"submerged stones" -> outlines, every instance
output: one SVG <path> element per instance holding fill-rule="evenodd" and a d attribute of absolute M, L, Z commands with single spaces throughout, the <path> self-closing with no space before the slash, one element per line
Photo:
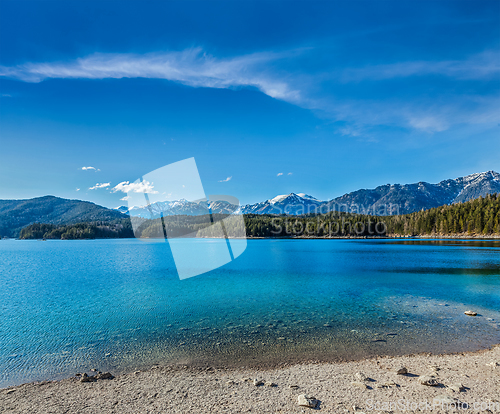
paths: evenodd
<path fill-rule="evenodd" d="M 312 408 L 316 408 L 318 401 L 313 397 L 309 396 L 305 394 L 300 394 L 302 395 L 298 395 L 298 405 L 300 406 Z"/>
<path fill-rule="evenodd" d="M 477 312 L 471 311 L 472 310 L 468 310 L 464 312 L 465 315 L 472 316 L 477 316 Z"/>

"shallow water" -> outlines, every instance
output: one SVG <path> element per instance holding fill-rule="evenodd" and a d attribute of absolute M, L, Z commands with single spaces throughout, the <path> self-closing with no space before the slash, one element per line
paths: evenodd
<path fill-rule="evenodd" d="M 249 240 L 246 252 L 228 265 L 197 277 L 179 280 L 168 245 L 165 241 L 128 239 L 81 241 L 0 241 L 0 387 L 36 380 L 63 378 L 94 367 L 116 373 L 138 369 L 157 363 L 191 363 L 244 366 L 281 363 L 285 361 L 354 359 L 379 354 L 401 354 L 417 352 L 449 352 L 481 349 L 500 342 L 500 241 L 346 240 Z M 467 309 L 477 310 L 479 317 L 468 317 L 462 313 Z"/>

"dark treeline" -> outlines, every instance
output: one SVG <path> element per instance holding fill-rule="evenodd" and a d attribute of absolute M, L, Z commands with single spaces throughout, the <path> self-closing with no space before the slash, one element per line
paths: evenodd
<path fill-rule="evenodd" d="M 62 239 L 66 240 L 79 239 L 112 238 L 129 238 L 134 236 L 129 219 L 121 219 L 107 222 L 79 223 L 71 225 L 59 225 L 35 223 L 23 228 L 20 233 L 20 239 Z"/>
<path fill-rule="evenodd" d="M 465 236 L 500 235 L 500 194 L 494 194 L 465 202 L 449 205 L 404 215 L 384 216 L 370 216 L 333 212 L 322 215 L 304 217 L 245 215 L 246 232 L 248 237 L 313 237 L 400 236 L 439 235 L 443 236 L 460 235 Z"/>
<path fill-rule="evenodd" d="M 164 238 L 166 233 L 167 238 L 186 237 L 194 237 L 200 232 L 207 234 L 211 232 L 213 222 L 218 222 L 228 217 L 229 215 L 217 214 L 210 215 L 201 215 L 197 216 L 189 215 L 181 215 L 169 216 L 152 220 L 148 220 L 140 218 L 131 218 L 135 232 L 135 237 L 154 238 Z M 213 237 L 217 237 L 214 233 Z"/>
<path fill-rule="evenodd" d="M 384 236 L 386 232 L 384 221 L 384 217 L 351 214 L 347 213 L 332 212 L 327 214 L 295 217 L 287 216 L 279 216 L 247 215 L 245 217 L 246 232 L 248 237 L 340 237 L 365 236 Z"/>
<path fill-rule="evenodd" d="M 434 234 L 439 235 L 487 235 L 500 234 L 500 193 L 487 196 L 461 203 L 434 208 L 427 210 L 404 215 L 383 217 L 387 227 L 387 235 L 430 235 Z"/>
<path fill-rule="evenodd" d="M 219 214 L 196 216 L 178 215 L 152 220 L 137 218 L 100 222 L 84 223 L 62 226 L 35 223 L 22 229 L 20 239 L 81 239 L 139 237 L 147 238 L 202 237 L 261 237 L 265 238 L 298 237 L 302 238 L 313 237 L 369 237 L 430 235 L 447 236 L 454 235 L 471 236 L 500 234 L 500 195 L 496 194 L 465 202 L 404 215 L 386 216 L 374 216 L 335 212 L 319 215 L 298 216 L 254 215 L 233 216 Z"/>
<path fill-rule="evenodd" d="M 384 236 L 386 232 L 382 217 L 366 216 L 344 213 L 332 212 L 324 215 L 306 216 L 245 215 L 242 221 L 241 216 L 233 216 L 218 214 L 212 215 L 213 224 L 210 220 L 210 216 L 173 216 L 152 220 L 143 220 L 138 227 L 134 225 L 136 237 L 161 238 L 166 234 L 168 238 L 189 236 L 204 237 L 255 237 L 276 238 L 287 237 L 340 237 L 363 236 Z"/>

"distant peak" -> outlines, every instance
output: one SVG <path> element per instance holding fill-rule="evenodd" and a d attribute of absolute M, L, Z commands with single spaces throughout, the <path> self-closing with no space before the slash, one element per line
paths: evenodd
<path fill-rule="evenodd" d="M 302 198 L 307 199 L 313 200 L 315 201 L 319 201 L 318 199 L 310 195 L 303 193 L 298 193 L 297 195 Z"/>
<path fill-rule="evenodd" d="M 304 193 L 292 193 L 294 192 L 284 195 L 279 195 L 267 201 L 271 204 L 273 204 L 281 202 L 287 199 L 299 199 L 313 201 L 317 202 L 321 201 L 314 197 Z"/>
<path fill-rule="evenodd" d="M 290 195 L 279 195 L 269 200 L 270 203 L 273 204 L 281 201 L 288 197 Z"/>
<path fill-rule="evenodd" d="M 468 181 L 472 181 L 483 178 L 487 178 L 485 179 L 491 178 L 495 180 L 499 180 L 500 178 L 500 174 L 492 170 L 490 170 L 485 172 L 475 173 L 462 177 L 463 180 Z"/>

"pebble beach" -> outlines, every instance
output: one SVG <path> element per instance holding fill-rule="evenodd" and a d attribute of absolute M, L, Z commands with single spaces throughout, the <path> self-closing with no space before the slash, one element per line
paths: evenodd
<path fill-rule="evenodd" d="M 444 355 L 423 354 L 394 357 L 381 357 L 341 363 L 304 363 L 270 369 L 224 369 L 209 367 L 192 367 L 183 365 L 153 366 L 149 369 L 116 376 L 91 371 L 59 381 L 47 381 L 25 384 L 0 390 L 0 413 L 9 413 L 201 413 L 302 413 L 319 411 L 329 413 L 390 413 L 421 412 L 444 413 L 462 412 L 471 413 L 500 413 L 500 345 L 490 349 L 475 352 Z"/>

